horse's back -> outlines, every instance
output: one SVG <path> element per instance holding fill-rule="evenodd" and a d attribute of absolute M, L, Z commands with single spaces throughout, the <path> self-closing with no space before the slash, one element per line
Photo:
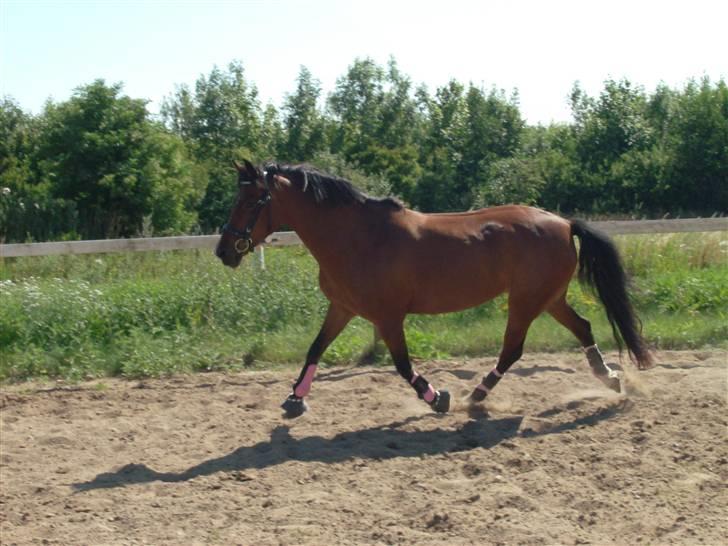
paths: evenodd
<path fill-rule="evenodd" d="M 434 229 L 447 229 L 458 225 L 471 227 L 475 225 L 480 225 L 490 222 L 500 223 L 504 228 L 531 227 L 544 227 L 548 225 L 559 225 L 565 227 L 571 226 L 569 221 L 551 212 L 535 207 L 520 205 L 503 205 L 462 212 L 440 213 L 417 213 L 421 218 L 420 222 Z"/>
<path fill-rule="evenodd" d="M 545 248 L 562 245 L 571 241 L 571 225 L 569 221 L 559 216 L 544 210 L 532 207 L 515 205 L 505 205 L 461 213 L 417 214 L 411 219 L 418 241 L 423 244 L 433 243 L 451 245 L 457 250 L 461 250 L 463 245 L 473 247 L 482 252 L 497 252 L 502 255 L 511 253 L 520 254 L 524 245 Z"/>
<path fill-rule="evenodd" d="M 523 286 L 553 286 L 554 290 L 568 282 L 575 267 L 576 254 L 571 236 L 570 222 L 554 214 L 532 207 L 508 205 L 460 213 L 430 214 L 414 213 L 409 220 L 415 243 L 405 252 L 410 264 L 413 292 L 411 312 L 434 313 L 463 309 L 489 300 L 501 293 L 518 290 Z"/>

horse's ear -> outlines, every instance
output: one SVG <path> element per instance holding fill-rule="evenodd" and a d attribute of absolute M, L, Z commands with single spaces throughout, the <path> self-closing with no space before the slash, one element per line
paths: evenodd
<path fill-rule="evenodd" d="M 262 173 L 248 160 L 244 158 L 244 166 L 241 172 L 246 173 L 247 179 L 253 182 L 258 182 L 262 175 Z"/>
<path fill-rule="evenodd" d="M 239 179 L 244 181 L 253 182 L 257 183 L 261 175 L 260 171 L 247 159 L 243 159 L 243 165 L 234 160 L 232 162 L 237 171 L 239 175 Z"/>

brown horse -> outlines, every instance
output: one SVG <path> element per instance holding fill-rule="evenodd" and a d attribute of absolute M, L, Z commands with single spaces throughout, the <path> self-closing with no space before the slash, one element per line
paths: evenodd
<path fill-rule="evenodd" d="M 475 306 L 508 292 L 508 319 L 502 348 L 497 364 L 470 395 L 470 403 L 481 402 L 521 354 L 527 332 L 533 320 L 545 310 L 578 338 L 594 374 L 613 390 L 620 391 L 619 375 L 605 364 L 593 338 L 589 322 L 578 315 L 566 300 L 567 288 L 579 261 L 579 278 L 594 287 L 604 305 L 620 349 L 623 341 L 639 368 L 650 366 L 651 358 L 628 296 L 626 278 L 614 243 L 580 221 L 571 221 L 536 208 L 511 205 L 453 214 L 425 214 L 408 209 L 392 198 L 378 199 L 367 196 L 346 180 L 329 176 L 307 167 L 270 164 L 260 170 L 246 160 L 243 166 L 237 164 L 239 193 L 215 252 L 225 265 L 235 268 L 246 254 L 283 224 L 294 229 L 320 266 L 319 284 L 330 303 L 323 325 L 309 350 L 302 371 L 283 407 L 289 417 L 299 416 L 308 408 L 305 402 L 321 355 L 355 315 L 372 321 L 390 351 L 398 372 L 436 412 L 448 412 L 450 396 L 446 391 L 438 391 L 411 366 L 402 325 L 408 313 L 447 313 Z M 573 239 L 575 235 L 581 241 L 578 255 Z"/>

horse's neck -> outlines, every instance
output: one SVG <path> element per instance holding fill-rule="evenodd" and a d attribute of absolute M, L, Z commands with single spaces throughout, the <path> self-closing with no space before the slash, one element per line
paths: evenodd
<path fill-rule="evenodd" d="M 361 234 L 362 227 L 357 220 L 361 213 L 350 206 L 328 207 L 324 205 L 317 205 L 309 196 L 305 196 L 293 189 L 289 189 L 279 200 L 282 215 L 280 219 L 281 223 L 288 225 L 296 232 L 303 243 L 322 266 L 332 259 L 347 251 Z"/>

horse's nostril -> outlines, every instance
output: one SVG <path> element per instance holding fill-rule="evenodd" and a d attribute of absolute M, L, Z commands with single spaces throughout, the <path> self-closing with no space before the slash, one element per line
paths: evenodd
<path fill-rule="evenodd" d="M 225 254 L 225 250 L 221 248 L 217 248 L 215 251 L 215 255 L 219 258 L 221 259 L 223 258 Z"/>

